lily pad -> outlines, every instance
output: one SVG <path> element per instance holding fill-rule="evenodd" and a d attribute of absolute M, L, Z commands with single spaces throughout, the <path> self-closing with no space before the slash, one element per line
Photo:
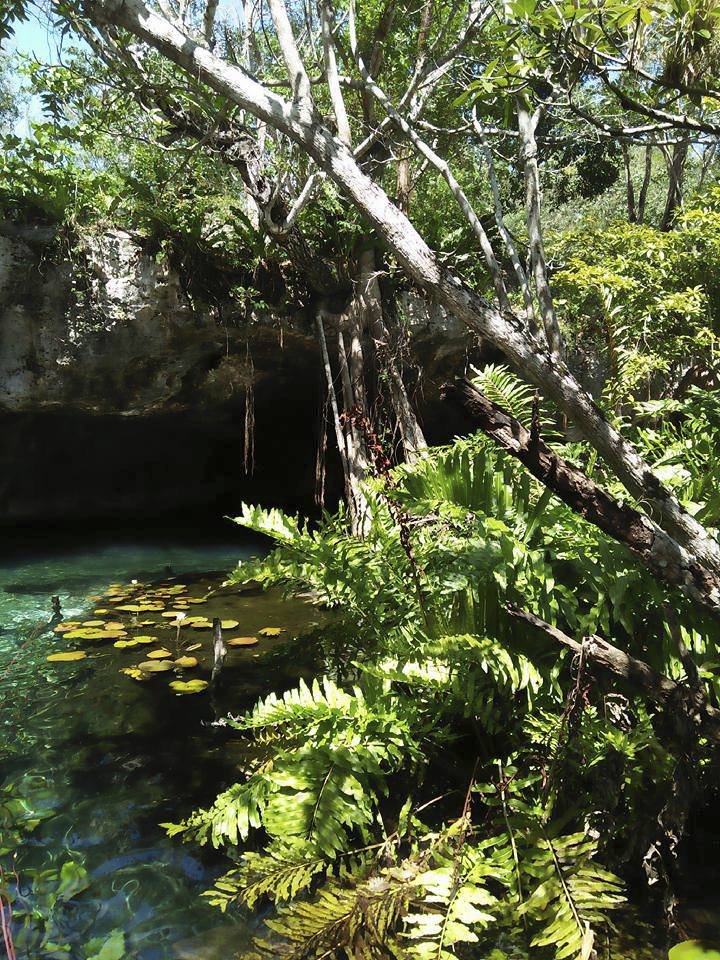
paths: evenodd
<path fill-rule="evenodd" d="M 174 681 L 169 684 L 170 688 L 178 695 L 195 694 L 204 691 L 208 686 L 208 681 L 197 679 L 193 679 L 188 681 Z"/>
<path fill-rule="evenodd" d="M 170 658 L 172 655 L 171 651 L 164 648 L 159 648 L 152 651 L 148 652 L 147 656 L 149 660 L 161 660 Z"/>
<path fill-rule="evenodd" d="M 82 624 L 85 627 L 102 627 L 106 624 L 103 620 L 99 620 L 91 620 L 83 621 Z"/>
<path fill-rule="evenodd" d="M 671 948 L 668 955 L 668 960 L 720 960 L 720 944 L 711 944 L 704 941 L 693 940 L 679 943 Z"/>
<path fill-rule="evenodd" d="M 194 643 L 186 648 L 186 652 L 190 652 L 195 651 L 202 648 L 202 643 Z"/>
<path fill-rule="evenodd" d="M 111 611 L 107 608 L 98 608 L 93 611 L 96 615 L 100 615 L 109 613 Z"/>
<path fill-rule="evenodd" d="M 65 652 L 57 653 L 46 656 L 47 661 L 52 662 L 68 662 L 81 660 L 86 658 L 87 654 L 83 651 L 69 651 Z"/>
<path fill-rule="evenodd" d="M 153 643 L 158 641 L 158 637 L 151 635 L 138 635 L 133 638 L 138 644 L 148 644 Z"/>
<path fill-rule="evenodd" d="M 113 647 L 120 649 L 131 648 L 139 645 L 135 639 L 125 640 L 120 639 L 113 643 Z"/>
<path fill-rule="evenodd" d="M 156 673 L 169 671 L 173 669 L 173 663 L 166 659 L 164 660 L 150 660 L 142 662 L 137 665 L 139 669 L 147 673 Z"/>
<path fill-rule="evenodd" d="M 197 620 L 189 623 L 189 626 L 195 629 L 209 629 L 213 626 L 209 620 Z"/>
<path fill-rule="evenodd" d="M 192 668 L 197 666 L 198 662 L 197 658 L 190 656 L 182 656 L 174 661 L 174 665 L 181 668 L 186 669 Z"/>
<path fill-rule="evenodd" d="M 207 602 L 207 598 L 187 598 L 187 604 L 203 604 Z"/>
<path fill-rule="evenodd" d="M 227 642 L 229 646 L 240 647 L 246 647 L 255 646 L 259 642 L 257 637 L 253 636 L 240 636 L 228 640 Z"/>
<path fill-rule="evenodd" d="M 59 624 L 54 628 L 53 632 L 57 634 L 65 633 L 72 630 L 76 629 L 82 625 L 79 621 L 67 621 Z"/>
<path fill-rule="evenodd" d="M 234 629 L 239 626 L 239 622 L 236 620 L 230 619 L 220 621 L 223 629 L 227 629 L 229 630 Z"/>
<path fill-rule="evenodd" d="M 281 633 L 286 632 L 285 628 L 279 627 L 268 627 L 270 626 L 261 628 L 258 632 L 261 636 L 270 637 L 275 637 L 280 635 Z"/>
<path fill-rule="evenodd" d="M 173 619 L 184 619 L 184 614 L 182 610 L 163 611 L 160 615 L 164 618 Z"/>
<path fill-rule="evenodd" d="M 129 668 L 122 668 L 119 672 L 130 677 L 135 680 L 142 681 L 150 679 L 150 673 L 145 673 L 137 667 L 131 667 Z"/>

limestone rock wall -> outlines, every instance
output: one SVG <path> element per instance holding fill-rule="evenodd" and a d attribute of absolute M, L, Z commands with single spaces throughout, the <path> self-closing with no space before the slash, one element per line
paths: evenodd
<path fill-rule="evenodd" d="M 164 258 L 150 254 L 130 235 L 117 229 L 71 241 L 48 228 L 0 223 L 0 523 L 71 522 L 76 518 L 124 518 L 136 513 L 149 517 L 189 510 L 228 513 L 244 499 L 306 508 L 312 504 L 318 419 L 324 390 L 312 323 L 304 317 L 240 316 L 232 301 L 211 308 L 194 304 L 179 272 Z M 430 310 L 419 297 L 406 293 L 400 306 L 422 351 L 427 429 L 432 439 L 448 440 L 457 427 L 432 400 L 434 385 L 464 362 L 468 336 L 440 310 Z M 248 476 L 244 469 L 245 404 L 250 384 L 255 413 L 255 471 Z M 329 454 L 329 496 L 339 493 L 334 456 Z"/>

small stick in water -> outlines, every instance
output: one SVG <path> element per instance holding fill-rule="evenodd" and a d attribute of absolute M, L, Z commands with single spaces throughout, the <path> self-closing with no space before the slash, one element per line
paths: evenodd
<path fill-rule="evenodd" d="M 220 618 L 213 618 L 213 649 L 214 659 L 211 677 L 211 684 L 216 684 L 222 670 L 227 649 L 223 639 L 221 622 Z"/>
<path fill-rule="evenodd" d="M 51 601 L 52 604 L 53 618 L 61 619 L 62 617 L 61 604 L 59 596 L 52 596 Z"/>

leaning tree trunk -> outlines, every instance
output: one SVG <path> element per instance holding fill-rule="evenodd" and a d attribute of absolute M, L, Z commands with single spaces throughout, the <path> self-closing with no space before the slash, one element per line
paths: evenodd
<path fill-rule="evenodd" d="M 528 378 L 553 398 L 636 499 L 642 502 L 679 546 L 714 571 L 720 571 L 720 544 L 682 506 L 633 447 L 610 423 L 560 358 L 533 337 L 522 320 L 488 302 L 440 264 L 435 254 L 400 210 L 391 201 L 383 189 L 363 172 L 352 152 L 320 122 L 306 119 L 305 113 L 237 67 L 214 55 L 140 0 L 85 0 L 81 13 L 95 23 L 120 25 L 161 52 L 193 77 L 285 135 L 305 151 L 366 218 L 411 279 L 477 333 L 494 344 Z M 66 16 L 68 7 L 59 0 L 51 1 Z"/>

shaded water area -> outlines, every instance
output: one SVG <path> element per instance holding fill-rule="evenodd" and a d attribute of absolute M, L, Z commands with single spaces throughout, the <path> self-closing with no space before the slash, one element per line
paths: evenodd
<path fill-rule="evenodd" d="M 229 863 L 217 853 L 168 839 L 159 823 L 179 820 L 236 779 L 238 757 L 213 718 L 241 710 L 267 691 L 292 685 L 307 668 L 298 652 L 307 646 L 297 639 L 312 630 L 321 614 L 299 600 L 285 601 L 276 594 L 240 593 L 237 587 L 211 594 L 239 559 L 262 551 L 262 546 L 240 534 L 220 541 L 155 537 L 60 544 L 50 551 L 45 542 L 6 546 L 0 565 L 0 860 L 7 890 L 14 898 L 14 937 L 17 959 L 66 957 L 75 960 L 123 957 L 152 960 L 174 957 L 213 958 L 230 954 L 223 945 L 240 946 L 251 931 L 241 916 L 224 917 L 198 896 Z M 111 584 L 133 581 L 187 585 L 189 594 L 211 600 L 189 611 L 237 619 L 236 633 L 250 635 L 269 625 L 283 628 L 283 635 L 229 651 L 219 691 L 176 697 L 165 673 L 140 684 L 119 672 L 147 656 L 132 649 L 117 649 L 112 642 L 74 642 L 38 626 L 50 618 L 50 596 L 59 595 L 64 619 L 87 620 L 104 601 L 87 599 L 102 594 Z M 208 679 L 212 644 L 209 631 L 191 631 L 200 662 L 191 675 Z M 160 634 L 162 646 L 176 643 L 176 630 L 155 613 L 156 627 L 144 626 L 143 632 Z M 87 659 L 65 663 L 47 662 L 49 653 L 84 649 Z"/>

